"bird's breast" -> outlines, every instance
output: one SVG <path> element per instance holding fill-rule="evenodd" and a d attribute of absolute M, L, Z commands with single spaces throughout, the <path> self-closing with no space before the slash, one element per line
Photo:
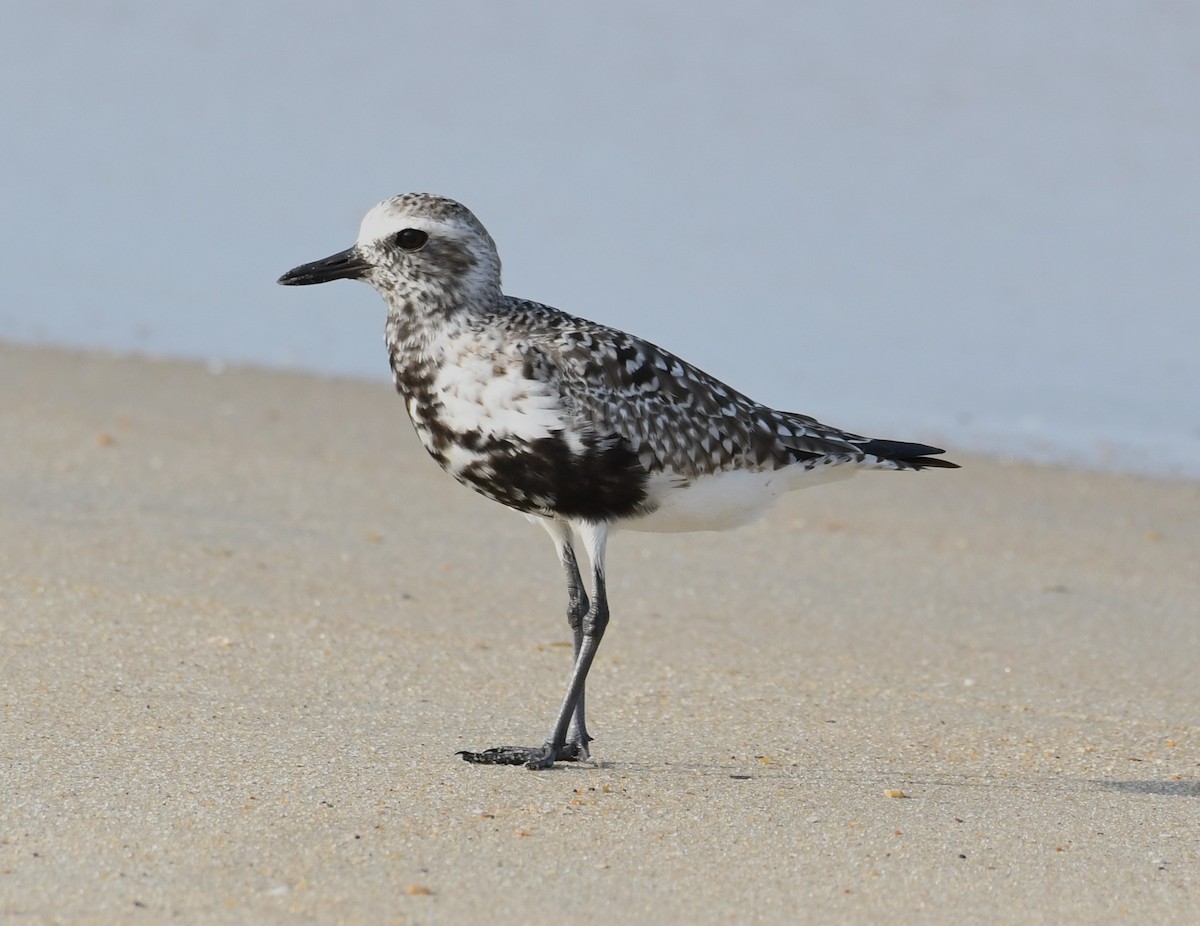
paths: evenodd
<path fill-rule="evenodd" d="M 606 521 L 640 512 L 646 501 L 646 473 L 632 447 L 616 435 L 600 434 L 575 420 L 550 384 L 527 376 L 520 356 L 509 356 L 484 344 L 461 349 L 440 363 L 411 362 L 400 365 L 393 355 L 394 377 L 420 441 L 435 460 L 458 481 L 513 509 L 553 517 L 567 517 Z"/>

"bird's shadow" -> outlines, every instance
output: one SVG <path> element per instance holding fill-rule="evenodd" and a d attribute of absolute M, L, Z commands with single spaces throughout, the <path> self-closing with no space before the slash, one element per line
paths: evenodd
<path fill-rule="evenodd" d="M 749 764 L 701 766 L 686 764 L 669 766 L 672 771 L 695 775 L 725 777 L 735 780 L 777 780 L 782 777 L 800 777 L 812 780 L 831 779 L 874 786 L 881 781 L 879 775 L 866 775 L 849 771 L 831 773 L 828 769 L 801 771 L 793 766 L 757 767 Z M 1058 779 L 1058 786 L 1074 790 L 1085 784 L 1101 791 L 1130 795 L 1142 795 L 1171 798 L 1200 798 L 1200 780 L 1164 780 Z M 897 777 L 907 784 L 964 787 L 1021 787 L 1029 785 L 1011 781 L 967 776 L 960 779 L 947 779 L 908 774 Z M 663 767 L 634 762 L 602 761 L 595 765 L 577 765 L 578 769 L 597 768 L 634 773 L 662 773 Z"/>
<path fill-rule="evenodd" d="M 1138 794 L 1165 797 L 1200 797 L 1200 781 L 1170 780 L 1095 780 L 1090 782 L 1103 790 L 1132 794 Z"/>

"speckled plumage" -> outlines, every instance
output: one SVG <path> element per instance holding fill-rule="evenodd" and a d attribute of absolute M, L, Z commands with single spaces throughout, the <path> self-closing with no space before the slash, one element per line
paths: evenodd
<path fill-rule="evenodd" d="M 356 245 L 335 256 L 290 270 L 279 282 L 298 285 L 349 277 L 370 283 L 389 304 L 385 336 L 395 383 L 423 445 L 444 469 L 465 485 L 542 523 L 552 536 L 567 574 L 576 654 L 572 683 L 552 736 L 541 749 L 466 754 L 472 761 L 525 762 L 541 768 L 557 759 L 586 757 L 588 740 L 583 717 L 583 681 L 608 615 L 603 592 L 603 550 L 609 527 L 657 530 L 721 529 L 750 521 L 783 492 L 867 468 L 902 470 L 955 466 L 930 456 L 942 451 L 926 445 L 869 439 L 825 425 L 809 417 L 763 406 L 663 349 L 627 333 L 536 303 L 502 294 L 497 247 L 482 224 L 461 204 L 430 194 L 404 194 L 381 203 L 365 216 Z M 571 545 L 576 536 L 585 543 L 592 566 L 595 593 L 588 607 Z"/>

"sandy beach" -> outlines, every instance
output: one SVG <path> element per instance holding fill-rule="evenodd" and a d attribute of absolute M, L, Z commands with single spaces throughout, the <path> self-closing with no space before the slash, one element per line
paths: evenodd
<path fill-rule="evenodd" d="M 454 923 L 593 918 L 608 923 L 1197 923 L 1200 911 L 1200 484 L 993 461 L 953 451 L 961 472 L 872 473 L 790 496 L 764 521 L 735 533 L 667 536 L 618 533 L 609 545 L 611 624 L 588 685 L 595 762 L 542 772 L 466 765 L 455 750 L 541 741 L 560 699 L 571 653 L 560 570 L 543 531 L 453 483 L 421 450 L 390 385 L 0 345 L 0 919 L 16 923 Z M 801 397 L 804 410 L 820 414 L 819 397 Z"/>

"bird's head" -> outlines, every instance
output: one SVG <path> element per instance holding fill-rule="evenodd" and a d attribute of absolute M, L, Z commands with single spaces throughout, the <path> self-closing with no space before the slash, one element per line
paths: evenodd
<path fill-rule="evenodd" d="M 329 257 L 296 267 L 278 278 L 282 285 L 310 285 L 340 279 L 357 279 L 371 284 L 393 307 L 415 302 L 448 311 L 461 307 L 494 304 L 500 297 L 500 262 L 495 244 L 482 224 L 466 207 L 450 199 L 430 194 L 412 193 L 395 196 L 372 208 L 363 219 L 355 245 Z"/>

